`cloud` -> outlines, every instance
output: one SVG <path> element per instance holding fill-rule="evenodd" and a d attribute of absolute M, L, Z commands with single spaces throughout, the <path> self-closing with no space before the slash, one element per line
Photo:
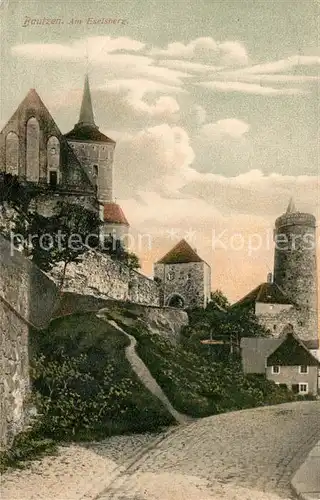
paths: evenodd
<path fill-rule="evenodd" d="M 176 100 L 172 97 L 167 95 L 161 96 L 156 98 L 153 103 L 149 103 L 143 100 L 143 98 L 151 94 L 152 95 L 159 93 L 168 93 L 166 92 L 176 93 L 187 92 L 180 87 L 172 86 L 144 79 L 123 79 L 121 80 L 115 80 L 107 81 L 104 86 L 101 87 L 101 90 L 106 90 L 109 92 L 122 95 L 125 102 L 132 108 L 133 112 L 140 114 L 145 114 L 163 119 L 165 118 L 170 119 L 171 116 L 179 111 L 180 107 Z"/>
<path fill-rule="evenodd" d="M 151 235 L 151 240 L 145 237 L 143 241 L 151 242 L 151 247 L 133 248 L 141 258 L 144 272 L 152 275 L 152 264 L 169 250 L 179 239 L 188 237 L 193 232 L 192 244 L 201 256 L 211 265 L 213 273 L 213 289 L 221 288 L 231 300 L 236 300 L 263 281 L 273 265 L 273 230 L 275 219 L 286 210 L 290 196 L 294 195 L 298 210 L 315 213 L 320 216 L 319 178 L 310 176 L 284 176 L 277 174 L 265 175 L 260 171 L 254 170 L 229 178 L 219 175 L 198 173 L 185 164 L 177 173 L 178 182 L 185 185 L 176 196 L 169 197 L 154 189 L 139 191 L 138 197 L 120 200 L 126 214 L 130 214 L 131 226 L 142 235 Z M 175 239 L 171 237 L 171 228 L 175 231 Z"/>
<path fill-rule="evenodd" d="M 159 66 L 163 66 L 174 69 L 191 72 L 198 73 L 205 73 L 219 71 L 225 68 L 222 66 L 215 66 L 204 64 L 192 62 L 184 60 L 173 60 L 167 59 L 169 60 L 158 60 L 157 63 Z"/>
<path fill-rule="evenodd" d="M 87 53 L 90 61 L 94 61 L 99 60 L 107 54 L 122 50 L 137 52 L 141 50 L 145 47 L 144 43 L 132 39 L 128 37 L 122 37 L 114 38 L 107 36 L 99 36 L 97 37 L 89 37 L 85 39 L 77 40 L 67 45 L 47 43 L 35 44 L 30 43 L 13 46 L 11 50 L 13 55 L 17 55 L 41 59 L 66 59 L 70 60 L 85 59 Z"/>
<path fill-rule="evenodd" d="M 255 65 L 249 67 L 242 70 L 242 73 L 251 74 L 281 73 L 283 72 L 292 70 L 300 66 L 316 66 L 320 65 L 320 56 L 295 55 L 284 59 L 272 62 Z"/>
<path fill-rule="evenodd" d="M 281 74 L 255 74 L 232 72 L 223 72 L 219 74 L 220 78 L 228 79 L 232 81 L 250 82 L 269 83 L 294 83 L 315 82 L 320 80 L 320 76 L 308 75 L 303 75 Z"/>
<path fill-rule="evenodd" d="M 125 139 L 121 140 L 117 143 L 114 168 L 117 178 L 117 183 L 119 191 L 119 196 L 126 197 L 131 196 L 133 192 L 153 189 L 156 187 L 160 193 L 163 189 L 164 179 L 171 175 L 174 176 L 191 164 L 194 158 L 194 153 L 190 144 L 189 137 L 185 130 L 180 127 L 164 124 L 147 128 Z M 173 185 L 169 191 L 173 192 Z"/>
<path fill-rule="evenodd" d="M 248 94 L 259 95 L 297 95 L 306 93 L 302 89 L 296 88 L 277 88 L 262 86 L 262 85 L 246 83 L 238 81 L 220 81 L 216 80 L 214 81 L 208 81 L 197 83 L 196 85 L 213 90 L 223 92 L 239 92 Z"/>
<path fill-rule="evenodd" d="M 109 78 L 125 78 L 129 76 L 131 78 L 148 77 L 161 82 L 178 85 L 182 85 L 182 79 L 189 76 L 187 73 L 155 65 L 153 58 L 141 54 L 137 54 L 146 44 L 126 37 L 113 38 L 109 37 L 90 37 L 68 44 L 23 44 L 12 47 L 12 54 L 34 60 L 48 60 L 81 62 L 85 63 L 87 51 L 88 51 L 90 65 L 100 70 L 108 68 L 108 74 Z M 130 53 L 122 53 L 122 51 L 136 52 L 134 54 Z"/>
<path fill-rule="evenodd" d="M 226 119 L 220 120 L 215 123 L 209 123 L 202 126 L 200 130 L 200 134 L 210 139 L 219 138 L 226 135 L 235 138 L 239 138 L 243 136 L 249 130 L 250 126 L 244 121 L 233 118 Z"/>
<path fill-rule="evenodd" d="M 210 37 L 202 37 L 191 41 L 187 44 L 180 42 L 169 43 L 166 49 L 154 48 L 150 50 L 149 54 L 153 56 L 181 58 L 182 59 L 194 59 L 197 61 L 204 61 L 225 66 L 242 66 L 248 64 L 248 56 L 245 48 L 239 41 L 232 41 L 218 42 Z"/>

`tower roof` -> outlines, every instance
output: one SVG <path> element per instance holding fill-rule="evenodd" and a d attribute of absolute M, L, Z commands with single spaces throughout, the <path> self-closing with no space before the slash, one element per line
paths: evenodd
<path fill-rule="evenodd" d="M 71 131 L 65 134 L 66 139 L 71 140 L 75 140 L 87 142 L 103 142 L 114 143 L 116 142 L 102 133 L 98 129 L 99 127 L 95 124 L 90 88 L 89 79 L 88 74 L 86 74 L 79 118 L 78 122 Z"/>
<path fill-rule="evenodd" d="M 103 209 L 103 220 L 105 223 L 109 223 L 122 224 L 128 226 L 129 226 L 129 224 L 125 216 L 123 211 L 119 205 L 113 202 L 108 203 L 104 204 Z"/>
<path fill-rule="evenodd" d="M 286 213 L 288 214 L 297 213 L 297 210 L 293 199 L 291 196 L 289 203 Z"/>
<path fill-rule="evenodd" d="M 166 264 L 191 263 L 192 262 L 204 262 L 198 255 L 194 249 L 183 239 L 179 243 L 172 248 L 164 257 L 160 259 L 157 263 Z"/>
<path fill-rule="evenodd" d="M 81 106 L 78 124 L 80 125 L 84 125 L 96 127 L 94 120 L 94 115 L 93 110 L 90 89 L 88 73 L 87 75 L 86 73 L 83 93 Z"/>

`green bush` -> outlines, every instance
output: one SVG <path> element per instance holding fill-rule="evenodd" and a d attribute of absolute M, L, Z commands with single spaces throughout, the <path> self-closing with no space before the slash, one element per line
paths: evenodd
<path fill-rule="evenodd" d="M 145 389 L 137 378 L 125 356 L 124 349 L 129 343 L 129 339 L 118 330 L 92 314 L 83 314 L 55 320 L 48 329 L 40 332 L 32 331 L 30 336 L 32 353 L 31 372 L 34 392 L 38 395 L 38 410 L 42 416 L 37 425 L 39 434 L 57 439 L 85 439 L 117 433 L 150 431 L 172 423 L 172 417 L 163 407 L 160 402 Z"/>
<path fill-rule="evenodd" d="M 24 466 L 24 462 L 46 455 L 55 453 L 57 450 L 57 445 L 54 440 L 40 437 L 33 430 L 20 433 L 15 439 L 10 450 L 0 453 L 0 472 L 2 473 L 10 467 L 17 467 L 21 468 Z"/>
<path fill-rule="evenodd" d="M 123 333 L 98 318 L 92 313 L 70 316 L 54 320 L 48 328 L 41 331 L 30 329 L 30 371 L 33 394 L 33 401 L 39 413 L 31 429 L 16 438 L 10 451 L 1 455 L 0 460 L 2 471 L 6 468 L 53 451 L 57 443 L 72 441 L 99 439 L 110 435 L 137 432 L 152 432 L 176 422 L 155 396 L 145 389 L 133 371 L 125 356 L 125 347 L 131 342 Z"/>
<path fill-rule="evenodd" d="M 168 340 L 158 335 L 150 334 L 146 325 L 139 319 L 133 324 L 128 323 L 123 315 L 123 323 L 121 323 L 121 314 L 117 311 L 117 321 L 127 332 L 132 334 L 138 341 L 137 349 L 139 354 L 175 408 L 181 412 L 196 417 L 203 417 L 228 411 L 232 411 L 270 404 L 277 404 L 297 399 L 292 392 L 281 388 L 263 377 L 255 376 L 247 376 L 243 374 L 240 361 L 235 357 L 222 361 L 211 361 L 210 357 L 201 355 L 201 351 L 188 348 L 188 344 L 184 343 L 175 346 Z"/>

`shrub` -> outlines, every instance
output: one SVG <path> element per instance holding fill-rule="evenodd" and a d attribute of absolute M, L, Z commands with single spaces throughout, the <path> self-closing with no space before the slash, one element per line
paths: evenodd
<path fill-rule="evenodd" d="M 201 355 L 201 351 L 188 348 L 186 343 L 174 346 L 169 340 L 149 332 L 146 324 L 139 318 L 134 324 L 127 323 L 124 312 L 121 320 L 121 313 L 117 310 L 117 321 L 127 332 L 132 334 L 138 341 L 137 349 L 140 356 L 144 361 L 175 408 L 179 411 L 195 417 L 204 417 L 222 412 L 239 410 L 269 404 L 276 404 L 296 400 L 294 394 L 259 376 L 247 376 L 243 374 L 240 361 L 236 357 L 227 359 L 223 362 L 213 361 L 207 356 Z"/>

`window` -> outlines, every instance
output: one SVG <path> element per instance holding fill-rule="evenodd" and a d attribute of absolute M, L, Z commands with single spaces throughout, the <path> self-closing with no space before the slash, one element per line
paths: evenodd
<path fill-rule="evenodd" d="M 309 371 L 308 366 L 304 365 L 300 365 L 302 366 L 299 366 L 299 373 L 302 374 L 308 374 Z"/>
<path fill-rule="evenodd" d="M 13 132 L 9 132 L 6 137 L 5 147 L 6 157 L 6 172 L 12 175 L 18 175 L 19 157 L 19 139 L 17 135 Z"/>
<path fill-rule="evenodd" d="M 98 177 L 98 167 L 97 165 L 93 165 L 93 175 L 96 177 Z"/>
<path fill-rule="evenodd" d="M 27 176 L 27 180 L 34 182 L 38 182 L 39 178 L 40 158 L 39 159 L 40 133 L 40 129 L 39 124 L 36 118 L 33 117 L 28 120 L 27 125 L 27 135 L 26 150 Z"/>
<path fill-rule="evenodd" d="M 299 383 L 299 394 L 308 394 L 308 384 L 306 383 Z"/>
<path fill-rule="evenodd" d="M 279 374 L 280 372 L 280 366 L 276 365 L 277 366 L 272 366 L 272 374 Z"/>
<path fill-rule="evenodd" d="M 55 188 L 57 186 L 58 180 L 58 176 L 57 171 L 50 171 L 49 174 L 49 181 L 50 187 Z"/>
<path fill-rule="evenodd" d="M 167 274 L 167 278 L 169 281 L 173 281 L 175 277 L 175 273 L 172 271 Z"/>

